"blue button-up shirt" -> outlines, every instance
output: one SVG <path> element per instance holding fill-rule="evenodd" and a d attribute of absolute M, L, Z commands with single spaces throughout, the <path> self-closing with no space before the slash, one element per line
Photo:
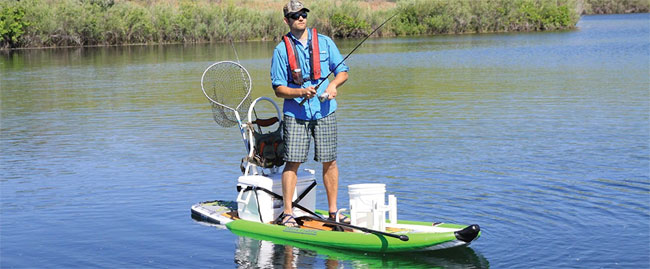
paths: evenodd
<path fill-rule="evenodd" d="M 309 32 L 308 46 L 305 46 L 289 33 L 289 37 L 294 40 L 297 53 L 299 57 L 300 64 L 304 81 L 303 85 L 297 85 L 291 82 L 291 75 L 286 48 L 283 40 L 275 47 L 273 55 L 270 73 L 273 87 L 282 86 L 287 86 L 291 88 L 304 88 L 318 85 L 321 81 L 325 80 L 317 90 L 316 96 L 307 101 L 301 107 L 299 104 L 303 98 L 299 97 L 295 98 L 285 99 L 283 107 L 284 114 L 298 119 L 307 120 L 314 120 L 322 118 L 331 114 L 336 110 L 337 104 L 335 99 L 325 101 L 321 103 L 317 97 L 324 93 L 329 83 L 326 77 L 333 71 L 335 76 L 340 72 L 348 72 L 350 68 L 343 63 L 334 70 L 334 68 L 344 60 L 334 42 L 329 37 L 319 34 L 318 36 L 321 70 L 321 78 L 318 80 L 310 80 L 311 67 L 309 63 L 311 56 L 309 53 L 309 45 L 312 39 L 312 33 L 309 29 L 305 29 Z"/>

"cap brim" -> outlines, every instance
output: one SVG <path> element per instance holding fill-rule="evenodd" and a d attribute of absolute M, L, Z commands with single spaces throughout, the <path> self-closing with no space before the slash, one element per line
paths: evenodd
<path fill-rule="evenodd" d="M 289 12 L 283 15 L 286 17 L 292 14 L 297 13 L 303 11 L 309 12 L 311 11 L 307 8 L 304 8 L 303 6 L 303 8 L 297 11 L 293 12 Z"/>

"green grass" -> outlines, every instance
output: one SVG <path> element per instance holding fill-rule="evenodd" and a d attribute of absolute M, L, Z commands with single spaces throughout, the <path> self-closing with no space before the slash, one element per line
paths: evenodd
<path fill-rule="evenodd" d="M 6 48 L 147 44 L 216 42 L 231 40 L 242 41 L 265 40 L 278 40 L 288 29 L 282 18 L 281 8 L 285 1 L 275 0 L 266 1 L 254 0 L 142 0 L 136 1 L 112 0 L 4 0 L 0 2 L 0 48 Z M 392 14 L 399 13 L 394 19 L 378 32 L 378 36 L 393 36 L 522 31 L 541 31 L 574 28 L 582 11 L 590 10 L 621 9 L 621 3 L 643 7 L 644 2 L 647 10 L 647 0 L 538 0 L 423 0 L 369 1 L 353 0 L 340 1 L 332 0 L 304 0 L 305 4 L 312 10 L 309 23 L 322 33 L 337 38 L 352 38 L 365 36 Z"/>
<path fill-rule="evenodd" d="M 583 14 L 609 14 L 632 13 L 645 13 L 650 12 L 650 1 L 646 0 L 584 0 L 583 10 Z"/>

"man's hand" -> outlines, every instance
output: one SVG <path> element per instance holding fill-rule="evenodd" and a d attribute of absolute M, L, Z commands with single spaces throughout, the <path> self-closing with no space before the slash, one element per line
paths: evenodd
<path fill-rule="evenodd" d="M 330 100 L 334 99 L 337 95 L 337 86 L 333 84 L 335 83 L 330 83 L 325 91 L 328 95 L 328 100 Z"/>
<path fill-rule="evenodd" d="M 316 90 L 314 86 L 309 86 L 309 87 L 301 89 L 303 93 L 302 94 L 301 96 L 305 98 L 305 99 L 309 99 L 316 95 Z"/>

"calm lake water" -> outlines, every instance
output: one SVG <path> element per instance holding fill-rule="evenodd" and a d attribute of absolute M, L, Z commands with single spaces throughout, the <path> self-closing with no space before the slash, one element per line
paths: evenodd
<path fill-rule="evenodd" d="M 213 123 L 210 106 L 200 90 L 200 78 L 204 68 L 219 60 L 235 60 L 235 54 L 229 44 L 112 47 L 104 48 L 25 50 L 0 55 L 1 123 L 0 154 L 0 268 L 55 267 L 165 268 L 295 266 L 299 268 L 415 267 L 476 268 L 650 268 L 650 67 L 650 15 L 583 16 L 576 31 L 370 39 L 347 62 L 351 68 L 350 79 L 339 91 L 339 123 L 340 207 L 348 207 L 347 184 L 385 182 L 388 193 L 398 196 L 399 219 L 481 224 L 484 235 L 468 248 L 395 255 L 378 255 L 322 249 L 304 249 L 235 236 L 227 230 L 200 224 L 190 218 L 190 205 L 207 200 L 236 198 L 235 184 L 243 151 L 237 127 L 222 128 Z M 238 55 L 253 78 L 253 96 L 272 96 L 269 77 L 270 56 L 275 43 L 236 43 Z M 338 41 L 342 53 L 348 53 L 359 40 Z M 317 206 L 325 208 L 325 192 L 319 183 Z M 311 160 L 305 167 L 320 170 L 319 165 Z"/>

